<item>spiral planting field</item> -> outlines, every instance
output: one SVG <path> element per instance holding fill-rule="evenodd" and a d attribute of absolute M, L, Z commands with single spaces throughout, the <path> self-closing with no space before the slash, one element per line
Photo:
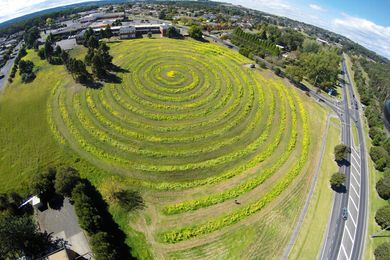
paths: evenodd
<path fill-rule="evenodd" d="M 234 249 L 234 245 L 218 245 L 218 237 L 225 236 L 227 230 L 250 224 L 270 205 L 281 203 L 281 198 L 299 192 L 295 188 L 297 180 L 302 178 L 310 150 L 310 120 L 300 94 L 280 81 L 263 76 L 257 71 L 246 66 L 250 61 L 237 53 L 216 45 L 196 42 L 191 40 L 145 39 L 111 44 L 111 53 L 114 57 L 114 62 L 124 70 L 118 75 L 123 79 L 121 84 L 106 84 L 100 89 L 92 89 L 58 83 L 52 90 L 48 106 L 50 127 L 58 142 L 69 147 L 81 156 L 98 167 L 115 173 L 146 191 L 145 198 L 148 203 L 144 215 L 146 221 L 140 221 L 134 227 L 144 233 L 156 257 L 165 257 L 179 251 L 177 257 L 190 257 L 191 250 L 213 241 L 215 245 L 208 252 L 216 257 Z"/>

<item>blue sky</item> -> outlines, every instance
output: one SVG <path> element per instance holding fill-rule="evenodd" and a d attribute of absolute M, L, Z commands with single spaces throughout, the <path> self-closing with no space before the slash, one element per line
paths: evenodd
<path fill-rule="evenodd" d="M 390 59 L 390 0 L 304 0 L 215 0 L 232 3 L 278 15 L 284 16 L 311 24 L 339 33 L 384 56 Z M 86 1 L 80 0 L 0 0 L 0 22 L 2 22 L 26 14 L 53 7 Z"/>

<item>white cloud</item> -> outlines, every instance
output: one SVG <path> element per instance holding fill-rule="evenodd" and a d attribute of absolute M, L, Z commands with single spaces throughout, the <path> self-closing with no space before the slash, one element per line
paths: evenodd
<path fill-rule="evenodd" d="M 323 12 L 327 10 L 322 7 L 316 4 L 309 4 L 309 6 L 310 8 L 318 11 L 322 11 Z"/>
<path fill-rule="evenodd" d="M 65 5 L 72 4 L 80 2 L 90 1 L 92 0 L 0 0 L 0 23 L 10 19 L 14 18 L 42 10 Z"/>
<path fill-rule="evenodd" d="M 390 58 L 390 26 L 388 27 L 378 25 L 371 21 L 362 18 L 350 16 L 346 14 L 342 14 L 342 18 L 337 18 L 332 21 L 332 26 L 335 31 L 368 48 L 380 54 Z"/>

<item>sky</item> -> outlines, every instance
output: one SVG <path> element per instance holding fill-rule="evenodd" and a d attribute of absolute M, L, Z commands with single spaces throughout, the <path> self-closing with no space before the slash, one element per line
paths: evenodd
<path fill-rule="evenodd" d="M 250 8 L 286 17 L 318 26 L 343 35 L 360 44 L 390 59 L 390 0 L 288 0 L 214 0 L 238 4 Z M 86 2 L 85 0 L 0 0 L 0 22 L 41 10 L 73 3 Z"/>

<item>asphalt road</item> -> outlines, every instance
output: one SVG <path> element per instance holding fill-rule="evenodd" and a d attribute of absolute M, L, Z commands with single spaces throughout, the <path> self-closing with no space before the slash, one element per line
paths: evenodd
<path fill-rule="evenodd" d="M 343 62 L 344 71 L 348 79 L 349 84 L 347 86 L 349 90 L 350 96 L 350 104 L 352 113 L 358 133 L 359 146 L 357 150 L 353 149 L 352 154 L 354 158 L 351 163 L 354 167 L 353 168 L 353 172 L 360 173 L 360 185 L 358 190 L 360 191 L 359 198 L 359 204 L 353 206 L 358 207 L 358 218 L 352 252 L 348 259 L 363 259 L 364 252 L 365 246 L 365 242 L 367 227 L 367 215 L 368 193 L 368 181 L 367 176 L 368 172 L 367 167 L 366 149 L 363 126 L 361 122 L 360 110 L 361 106 L 355 97 L 354 89 L 351 84 L 350 76 L 346 68 L 345 62 Z M 354 156 L 354 154 L 360 155 L 360 161 L 358 156 Z"/>
<path fill-rule="evenodd" d="M 20 43 L 14 48 L 17 49 L 18 49 L 18 51 L 15 55 L 14 58 L 9 59 L 6 63 L 0 70 L 0 72 L 5 76 L 1 79 L 0 80 L 0 91 L 4 90 L 5 87 L 8 81 L 8 77 L 14 63 L 16 57 L 20 49 L 21 45 L 21 43 Z"/>
<path fill-rule="evenodd" d="M 366 173 L 366 154 L 363 130 L 361 124 L 359 109 L 359 103 L 355 98 L 354 91 L 350 83 L 350 79 L 344 60 L 342 64 L 343 80 L 342 84 L 343 92 L 343 99 L 342 104 L 343 108 L 342 133 L 342 139 L 343 143 L 352 148 L 348 160 L 351 164 L 342 166 L 341 171 L 345 173 L 347 178 L 346 183 L 347 188 L 345 193 L 336 193 L 330 221 L 328 227 L 327 234 L 321 252 L 319 259 L 323 260 L 328 259 L 362 259 L 364 248 L 366 225 L 367 188 Z M 358 144 L 352 143 L 351 132 L 351 117 L 358 130 Z M 345 207 L 348 211 L 348 217 L 346 221 L 342 219 L 342 212 Z M 350 100 L 347 99 L 347 90 L 349 94 Z"/>

